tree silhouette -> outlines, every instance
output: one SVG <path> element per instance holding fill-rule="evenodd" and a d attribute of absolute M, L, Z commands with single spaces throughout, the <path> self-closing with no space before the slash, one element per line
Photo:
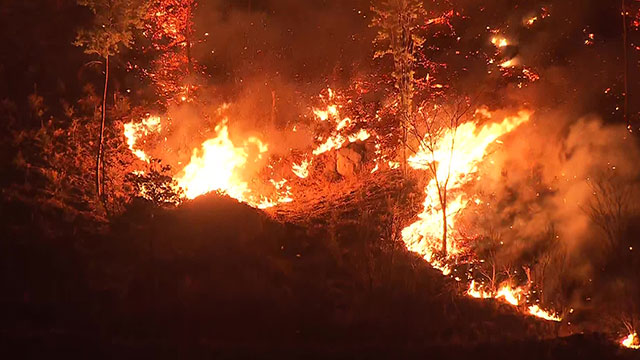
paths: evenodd
<path fill-rule="evenodd" d="M 134 40 L 134 30 L 143 28 L 146 12 L 146 6 L 144 1 L 140 0 L 77 0 L 78 4 L 91 10 L 94 15 L 92 27 L 79 30 L 74 45 L 84 47 L 85 53 L 98 56 L 104 59 L 105 77 L 101 113 L 101 124 L 99 133 L 98 150 L 96 156 L 96 192 L 100 198 L 103 194 L 103 170 L 104 134 L 109 75 L 109 62 L 111 57 L 119 53 L 122 47 L 130 48 Z"/>

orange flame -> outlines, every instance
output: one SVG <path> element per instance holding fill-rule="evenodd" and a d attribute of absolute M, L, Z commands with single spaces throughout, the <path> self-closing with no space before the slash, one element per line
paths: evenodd
<path fill-rule="evenodd" d="M 448 129 L 438 143 L 438 147 L 432 152 L 422 148 L 414 155 L 409 158 L 409 165 L 415 169 L 428 170 L 433 161 L 437 164 L 436 175 L 438 179 L 450 178 L 449 190 L 455 190 L 474 178 L 473 174 L 477 171 L 477 165 L 484 157 L 487 147 L 496 141 L 501 136 L 513 130 L 529 120 L 531 114 L 527 111 L 520 111 L 517 116 L 507 117 L 500 123 L 495 123 L 478 128 L 475 123 L 470 122 L 460 125 L 456 130 Z M 435 267 L 447 274 L 451 271 L 447 266 L 435 260 L 434 251 L 441 236 L 443 227 L 442 210 L 438 196 L 438 186 L 435 176 L 428 184 L 425 189 L 426 196 L 423 205 L 423 211 L 418 216 L 419 220 L 402 230 L 402 237 L 408 249 L 421 255 Z M 467 206 L 468 200 L 461 193 L 447 203 L 447 234 L 450 239 L 454 239 L 455 218 L 457 214 Z M 449 241 L 447 245 L 447 252 L 454 255 L 459 252 L 458 246 L 455 241 Z M 451 143 L 456 144 L 451 152 Z"/>
<path fill-rule="evenodd" d="M 254 207 L 263 209 L 274 206 L 280 203 L 292 201 L 290 190 L 285 179 L 277 182 L 272 178 L 271 182 L 276 190 L 277 198 L 270 198 L 254 193 L 247 182 L 245 170 L 249 162 L 258 162 L 270 148 L 257 137 L 251 137 L 244 141 L 242 146 L 236 146 L 229 137 L 228 128 L 225 121 L 215 128 L 217 136 L 204 142 L 199 149 L 194 149 L 190 162 L 174 179 L 178 187 L 182 189 L 186 198 L 191 199 L 214 191 L 218 191 Z"/>
<path fill-rule="evenodd" d="M 509 45 L 509 43 L 507 39 L 503 37 L 493 37 L 491 40 L 492 44 L 497 47 L 500 48 L 505 47 Z"/>
<path fill-rule="evenodd" d="M 638 333 L 632 332 L 634 333 L 631 333 L 625 338 L 621 340 L 621 345 L 628 348 L 637 350 L 640 349 L 640 339 L 637 334 Z"/>
<path fill-rule="evenodd" d="M 352 119 L 348 117 L 342 118 L 340 114 L 340 107 L 336 104 L 327 105 L 326 110 L 314 109 L 313 112 L 316 117 L 322 122 L 331 120 L 336 124 L 330 136 L 319 145 L 311 152 L 316 156 L 326 152 L 339 149 L 346 144 L 360 141 L 364 141 L 371 137 L 370 133 L 364 129 L 360 129 L 358 132 L 347 135 L 343 134 L 343 132 L 347 132 L 353 123 Z M 330 89 L 328 89 L 328 101 L 332 102 L 337 101 L 335 93 Z M 324 139 L 318 139 L 322 141 Z"/>
<path fill-rule="evenodd" d="M 542 309 L 537 305 L 533 305 L 528 308 L 531 315 L 541 318 L 546 320 L 559 322 L 563 319 L 557 315 L 558 314 L 548 312 L 548 311 Z"/>
<path fill-rule="evenodd" d="M 200 151 L 194 150 L 190 162 L 176 179 L 177 183 L 184 191 L 187 198 L 192 199 L 198 196 L 214 191 L 221 191 L 236 199 L 243 200 L 248 191 L 248 184 L 238 177 L 238 170 L 246 164 L 248 156 L 247 150 L 243 147 L 236 147 L 229 138 L 227 125 L 216 126 L 217 137 L 208 140 L 203 143 Z"/>
<path fill-rule="evenodd" d="M 514 288 L 508 285 L 503 285 L 498 291 L 495 297 L 497 299 L 502 299 L 510 304 L 514 306 L 518 306 L 521 298 L 522 288 L 518 287 Z"/>
<path fill-rule="evenodd" d="M 147 154 L 143 150 L 136 148 L 136 145 L 141 138 L 148 135 L 153 132 L 161 132 L 161 119 L 157 116 L 149 116 L 147 119 L 143 119 L 141 123 L 134 123 L 133 121 L 124 125 L 124 133 L 129 148 L 139 159 L 148 163 L 150 160 Z"/>
<path fill-rule="evenodd" d="M 305 159 L 299 164 L 293 164 L 292 166 L 292 170 L 295 175 L 303 179 L 308 177 L 309 175 L 309 171 L 310 161 Z"/>
<path fill-rule="evenodd" d="M 472 280 L 468 289 L 467 292 L 468 295 L 474 298 L 482 299 L 491 298 L 493 297 L 491 293 L 486 291 L 483 289 L 476 286 L 475 280 Z"/>

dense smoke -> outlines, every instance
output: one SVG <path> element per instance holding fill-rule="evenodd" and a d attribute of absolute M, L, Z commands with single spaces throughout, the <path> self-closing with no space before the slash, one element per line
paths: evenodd
<path fill-rule="evenodd" d="M 199 1 L 194 19 L 195 37 L 193 52 L 194 60 L 205 67 L 203 73 L 195 75 L 189 81 L 200 85 L 196 102 L 184 102 L 170 105 L 167 115 L 172 121 L 172 133 L 164 146 L 174 149 L 173 153 L 179 156 L 170 162 L 174 165 L 187 161 L 192 149 L 208 138 L 215 136 L 213 129 L 224 119 L 228 120 L 230 136 L 235 143 L 253 135 L 268 142 L 270 154 L 287 154 L 293 149 L 305 149 L 312 145 L 314 138 L 310 124 L 312 116 L 311 108 L 318 105 L 318 95 L 329 87 L 347 86 L 354 77 L 368 66 L 371 54 L 368 24 L 368 1 L 346 3 L 339 1 L 249 1 Z M 218 109 L 225 104 L 229 107 L 221 114 Z"/>
<path fill-rule="evenodd" d="M 485 241 L 493 244 L 492 251 L 482 251 L 483 243 L 478 245 L 481 258 L 498 265 L 498 271 L 522 272 L 522 266 L 533 270 L 533 281 L 537 281 L 546 299 L 558 308 L 592 306 L 598 297 L 617 297 L 606 290 L 612 277 L 619 275 L 610 271 L 611 262 L 624 261 L 619 256 L 634 245 L 635 239 L 624 235 L 637 213 L 638 193 L 633 190 L 637 186 L 639 172 L 634 161 L 640 153 L 634 138 L 620 125 L 604 125 L 601 119 L 595 116 L 588 116 L 572 121 L 564 111 L 535 114 L 532 121 L 504 138 L 504 144 L 499 145 L 480 168 L 481 176 L 470 192 L 479 196 L 483 203 L 467 211 L 463 217 Z M 603 221 L 618 232 L 614 239 L 598 222 Z"/>

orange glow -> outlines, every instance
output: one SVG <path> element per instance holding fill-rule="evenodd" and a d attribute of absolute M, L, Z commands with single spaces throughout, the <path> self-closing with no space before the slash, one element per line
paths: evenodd
<path fill-rule="evenodd" d="M 292 170 L 295 175 L 303 179 L 308 177 L 309 175 L 309 167 L 310 163 L 308 160 L 304 160 L 299 164 L 293 164 L 292 166 Z"/>
<path fill-rule="evenodd" d="M 525 24 L 529 26 L 532 26 L 537 20 L 538 22 L 538 17 L 536 16 L 534 16 L 530 18 L 525 21 Z"/>
<path fill-rule="evenodd" d="M 513 288 L 508 285 L 503 285 L 498 291 L 495 297 L 497 299 L 502 299 L 508 303 L 514 306 L 518 306 L 521 298 L 522 288 Z"/>
<path fill-rule="evenodd" d="M 542 309 L 537 305 L 533 305 L 528 308 L 531 315 L 541 318 L 546 320 L 559 322 L 563 319 L 557 315 L 558 314 L 552 313 L 551 313 Z"/>
<path fill-rule="evenodd" d="M 491 293 L 486 291 L 483 289 L 476 286 L 475 280 L 472 280 L 468 289 L 467 292 L 468 295 L 474 298 L 484 299 L 493 297 Z"/>
<path fill-rule="evenodd" d="M 314 114 L 322 121 L 327 121 L 329 118 L 334 117 L 338 115 L 338 111 L 336 106 L 334 105 L 329 105 L 326 110 L 316 110 L 318 109 L 313 110 Z"/>
<path fill-rule="evenodd" d="M 507 39 L 503 37 L 494 37 L 491 39 L 492 45 L 493 43 L 496 47 L 500 48 L 508 46 L 509 44 Z"/>
<path fill-rule="evenodd" d="M 640 349 L 640 339 L 637 334 L 637 333 L 634 332 L 630 334 L 625 338 L 621 340 L 621 345 L 628 348 L 637 350 Z"/>
<path fill-rule="evenodd" d="M 449 129 L 445 132 L 432 153 L 426 149 L 421 149 L 407 160 L 413 169 L 428 170 L 433 160 L 437 164 L 436 177 L 441 180 L 450 177 L 448 192 L 457 189 L 474 178 L 473 174 L 477 171 L 477 165 L 484 158 L 487 147 L 496 141 L 501 136 L 513 130 L 529 120 L 531 114 L 526 111 L 520 111 L 517 116 L 507 117 L 500 123 L 495 123 L 479 127 L 473 122 L 464 123 L 458 127 L 456 131 Z M 402 237 L 408 249 L 421 255 L 434 266 L 446 273 L 450 272 L 448 268 L 434 260 L 435 253 L 439 246 L 443 228 L 442 210 L 438 195 L 437 179 L 433 177 L 425 188 L 425 199 L 423 203 L 423 210 L 418 216 L 418 220 L 402 230 Z M 455 256 L 460 250 L 455 240 L 455 219 L 457 214 L 467 206 L 468 198 L 461 194 L 450 199 L 447 204 L 447 235 L 449 240 L 447 246 L 447 254 Z M 455 145 L 452 153 L 451 149 L 452 140 Z"/>
<path fill-rule="evenodd" d="M 322 122 L 330 120 L 335 123 L 335 127 L 329 137 L 325 139 L 317 139 L 323 142 L 316 147 L 311 153 L 316 156 L 326 152 L 342 148 L 345 144 L 367 140 L 372 135 L 364 129 L 361 129 L 354 133 L 348 134 L 349 129 L 353 124 L 352 119 L 348 117 L 342 118 L 339 110 L 339 106 L 335 104 L 329 104 L 325 110 L 314 109 L 313 112 L 316 117 Z M 328 101 L 332 102 L 337 101 L 335 94 L 330 88 L 328 91 Z"/>
<path fill-rule="evenodd" d="M 506 61 L 505 61 L 499 64 L 500 67 L 505 68 L 512 67 L 516 65 L 517 63 L 515 59 L 511 59 Z"/>
<path fill-rule="evenodd" d="M 270 180 L 277 193 L 277 198 L 270 198 L 260 194 L 256 194 L 249 186 L 247 168 L 263 158 L 269 147 L 258 138 L 252 137 L 246 139 L 240 147 L 233 143 L 229 137 L 228 128 L 225 121 L 215 128 L 217 136 L 205 141 L 198 150 L 194 148 L 190 163 L 173 178 L 184 192 L 186 198 L 191 199 L 215 191 L 220 192 L 254 207 L 263 209 L 274 206 L 280 203 L 292 201 L 290 190 L 285 179 L 280 181 Z"/>
<path fill-rule="evenodd" d="M 237 172 L 246 164 L 248 156 L 247 150 L 243 147 L 236 147 L 229 138 L 227 125 L 222 125 L 215 128 L 218 136 L 208 140 L 203 143 L 200 150 L 194 149 L 190 162 L 176 179 L 188 199 L 193 199 L 198 196 L 214 191 L 221 191 L 234 198 L 242 200 L 248 191 L 248 184 L 237 176 Z"/>
<path fill-rule="evenodd" d="M 124 125 L 124 134 L 129 148 L 136 157 L 145 162 L 150 162 L 148 155 L 142 150 L 136 147 L 136 144 L 139 144 L 140 140 L 151 133 L 161 131 L 161 121 L 160 117 L 154 116 L 149 116 L 147 119 L 143 119 L 141 123 L 134 123 L 133 121 Z"/>

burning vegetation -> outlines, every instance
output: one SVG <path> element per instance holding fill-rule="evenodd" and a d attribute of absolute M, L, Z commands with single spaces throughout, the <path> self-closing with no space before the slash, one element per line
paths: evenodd
<path fill-rule="evenodd" d="M 449 330 L 411 322 L 410 346 L 424 335 L 429 346 L 489 343 L 496 339 L 479 335 L 487 321 L 503 321 L 510 340 L 562 341 L 577 336 L 602 336 L 608 353 L 640 350 L 640 183 L 637 92 L 640 31 L 640 7 L 634 0 L 576 8 L 577 1 L 443 1 L 397 0 L 312 1 L 62 0 L 38 5 L 76 13 L 82 19 L 59 33 L 78 75 L 60 74 L 53 82 L 36 59 L 28 87 L 2 89 L 2 162 L 9 170 L 3 182 L 2 205 L 16 213 L 3 222 L 7 234 L 38 249 L 40 239 L 67 239 L 88 279 L 80 294 L 113 294 L 113 314 L 137 316 L 144 296 L 162 297 L 157 288 L 175 292 L 181 321 L 198 323 L 206 334 L 188 333 L 207 343 L 222 331 L 204 324 L 219 322 L 233 328 L 233 322 L 196 300 L 200 295 L 224 307 L 246 300 L 251 314 L 273 323 L 266 313 L 273 309 L 283 320 L 284 347 L 313 342 L 313 326 L 342 335 L 360 328 L 372 344 L 380 340 L 362 325 L 372 321 L 376 329 L 401 326 L 405 314 L 381 311 L 398 301 L 416 314 L 423 305 L 439 306 L 429 316 L 457 325 Z M 10 280 L 9 304 L 30 304 L 37 295 L 63 303 L 64 288 L 41 290 Z M 8 57 L 0 72 L 4 84 L 16 82 L 11 76 L 21 62 Z M 28 5 L 0 5 L 0 12 L 34 14 Z M 17 264 L 4 255 L 4 278 L 9 279 Z M 210 318 L 202 323 L 186 309 L 191 303 Z M 301 305 L 322 298 L 317 315 Z M 157 284 L 144 295 L 134 292 L 140 283 Z M 465 329 L 459 324 L 476 311 L 482 312 Z M 112 240 L 125 249 L 120 253 L 104 244 Z M 6 250 L 23 249 L 20 244 L 7 243 Z M 137 255 L 149 262 L 136 269 Z M 156 263 L 170 266 L 159 276 Z M 256 330 L 255 336 L 269 337 L 268 331 Z M 254 299 L 265 297 L 264 310 Z M 440 298 L 451 294 L 450 304 Z"/>

